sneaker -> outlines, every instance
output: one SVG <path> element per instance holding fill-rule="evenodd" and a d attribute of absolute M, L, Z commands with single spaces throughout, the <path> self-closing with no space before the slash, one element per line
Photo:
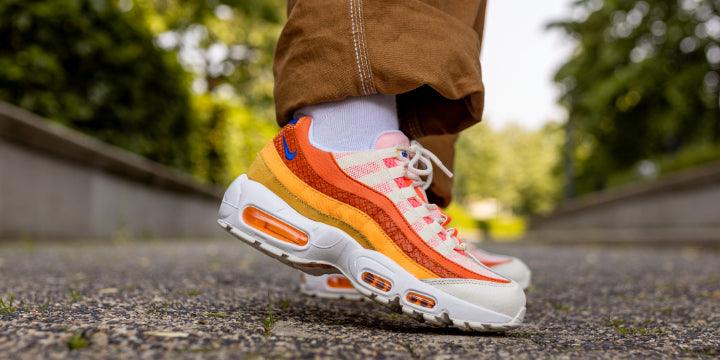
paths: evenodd
<path fill-rule="evenodd" d="M 357 300 L 361 300 L 362 296 L 354 291 L 348 280 L 337 274 L 316 276 L 301 275 L 300 290 L 303 294 L 320 298 Z M 530 284 L 531 276 L 531 272 L 527 265 L 521 260 L 515 257 L 495 254 L 482 250 L 474 246 L 469 245 L 466 251 L 473 256 L 484 265 L 488 267 L 496 273 L 502 276 L 513 280 L 526 290 Z"/>
<path fill-rule="evenodd" d="M 340 274 L 331 274 L 316 276 L 312 276 L 301 273 L 300 288 L 301 293 L 310 296 L 327 299 L 363 300 L 364 296 L 355 289 L 348 278 Z"/>
<path fill-rule="evenodd" d="M 521 260 L 515 257 L 491 253 L 475 247 L 469 251 L 474 257 L 484 265 L 488 267 L 498 274 L 515 281 L 524 289 L 526 289 L 530 286 L 532 273 L 528 266 Z"/>
<path fill-rule="evenodd" d="M 220 206 L 218 223 L 233 235 L 264 253 L 311 275 L 343 274 L 360 294 L 426 322 L 469 330 L 500 331 L 520 326 L 525 312 L 525 295 L 520 285 L 493 272 L 467 254 L 454 229 L 447 228 L 446 218 L 435 205 L 428 204 L 424 189 L 432 182 L 432 164 L 449 173 L 436 156 L 416 142 L 410 142 L 399 130 L 380 134 L 374 150 L 351 152 L 327 152 L 313 146 L 309 137 L 312 121 L 309 116 L 292 121 L 262 150 L 248 172 L 238 177 L 227 190 Z"/>

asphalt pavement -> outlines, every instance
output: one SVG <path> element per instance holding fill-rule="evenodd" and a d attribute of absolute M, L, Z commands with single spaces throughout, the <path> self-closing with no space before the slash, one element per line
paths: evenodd
<path fill-rule="evenodd" d="M 0 243 L 0 355 L 12 358 L 357 358 L 369 357 L 392 358 L 641 358 L 711 358 L 720 356 L 720 251 L 711 249 L 683 248 L 560 246 L 525 244 L 489 244 L 485 248 L 523 257 L 534 272 L 534 283 L 528 291 L 526 326 L 503 334 L 478 334 L 431 326 L 392 312 L 375 303 L 307 298 L 297 292 L 299 273 L 260 254 L 240 242 L 229 238 L 216 240 L 55 242 L 22 241 Z"/>

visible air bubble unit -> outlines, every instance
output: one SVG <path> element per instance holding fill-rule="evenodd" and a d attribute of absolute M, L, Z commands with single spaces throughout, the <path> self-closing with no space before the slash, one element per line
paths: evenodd
<path fill-rule="evenodd" d="M 385 292 L 389 292 L 392 287 L 392 283 L 388 280 L 384 278 L 366 271 L 362 273 L 361 277 L 362 281 L 375 288 L 381 291 Z"/>
<path fill-rule="evenodd" d="M 349 279 L 343 276 L 331 276 L 327 278 L 327 285 L 329 288 L 340 289 L 351 289 L 353 288 L 352 284 Z"/>
<path fill-rule="evenodd" d="M 406 300 L 409 302 L 418 306 L 430 309 L 434 308 L 437 302 L 433 298 L 411 291 L 406 294 Z"/>
<path fill-rule="evenodd" d="M 259 209 L 252 207 L 246 207 L 243 211 L 242 217 L 244 222 L 251 227 L 275 238 L 282 241 L 301 246 L 308 244 L 308 237 L 305 233 L 275 217 Z"/>

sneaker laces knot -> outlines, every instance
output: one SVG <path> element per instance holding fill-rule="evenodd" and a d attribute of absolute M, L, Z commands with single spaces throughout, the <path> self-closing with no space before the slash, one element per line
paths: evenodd
<path fill-rule="evenodd" d="M 442 162 L 438 157 L 429 150 L 425 148 L 418 142 L 414 140 L 406 147 L 398 147 L 402 152 L 404 158 L 408 160 L 406 164 L 407 173 L 407 177 L 413 180 L 413 185 L 420 186 L 425 190 L 429 188 L 432 182 L 433 176 L 433 163 L 439 167 L 448 177 L 452 178 L 453 174 Z"/>
<path fill-rule="evenodd" d="M 431 185 L 433 178 L 433 164 L 435 165 L 449 177 L 452 178 L 453 174 L 434 153 L 423 147 L 418 141 L 412 140 L 409 146 L 401 146 L 397 148 L 401 153 L 402 160 L 405 161 L 406 177 L 412 181 L 412 185 L 420 187 L 426 191 Z M 445 238 L 451 238 L 455 240 L 456 244 L 455 249 L 463 252 L 466 248 L 466 244 L 458 237 L 456 228 L 447 228 L 450 218 L 442 212 L 437 205 L 424 202 L 423 204 L 427 211 L 431 213 L 432 219 L 438 223 L 444 230 Z"/>

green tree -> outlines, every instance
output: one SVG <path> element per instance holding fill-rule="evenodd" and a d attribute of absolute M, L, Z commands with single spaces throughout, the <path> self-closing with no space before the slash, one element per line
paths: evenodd
<path fill-rule="evenodd" d="M 136 0 L 127 11 L 144 19 L 147 26 L 154 35 L 156 44 L 163 49 L 175 52 L 181 64 L 192 76 L 193 103 L 197 122 L 192 136 L 193 154 L 195 161 L 194 175 L 218 183 L 227 183 L 247 168 L 257 152 L 276 131 L 274 117 L 272 61 L 274 48 L 284 20 L 285 0 L 256 0 L 252 1 L 236 0 L 191 1 L 187 0 Z"/>
<path fill-rule="evenodd" d="M 285 6 L 283 0 L 46 0 L 9 0 L 0 2 L 0 25 L 0 99 L 17 104 L 39 114 L 150 158 L 191 172 L 199 179 L 217 183 L 227 183 L 245 169 L 257 151 L 275 131 L 272 90 L 272 64 L 273 50 L 283 22 Z"/>
<path fill-rule="evenodd" d="M 559 160 L 559 147 L 563 139 L 561 130 L 558 125 L 552 123 L 537 131 L 528 130 L 517 125 L 510 125 L 500 130 L 495 130 L 484 124 L 473 126 L 462 133 L 458 141 L 455 167 L 456 171 L 454 194 L 456 199 L 461 202 L 477 198 L 495 198 L 505 207 L 521 215 L 526 215 L 546 212 L 552 209 L 557 201 L 560 182 L 554 170 Z"/>
<path fill-rule="evenodd" d="M 720 57 L 720 1 L 714 0 L 579 0 L 573 5 L 576 18 L 551 25 L 562 28 L 577 44 L 573 56 L 557 71 L 556 78 L 562 89 L 561 103 L 567 108 L 575 133 L 577 169 L 575 174 L 579 193 L 605 188 L 612 175 L 632 167 L 641 160 L 671 156 L 691 147 L 720 143 L 720 115 L 718 100 Z"/>
<path fill-rule="evenodd" d="M 147 29 L 141 19 L 123 13 L 113 0 L 5 0 L 0 3 L 0 60 L 0 100 L 16 104 L 29 110 L 150 158 L 179 168 L 190 169 L 192 165 L 189 136 L 192 130 L 192 114 L 187 79 L 172 53 L 154 47 L 152 34 Z"/>
<path fill-rule="evenodd" d="M 133 9 L 127 10 L 131 14 L 139 14 L 155 36 L 157 45 L 164 49 L 176 51 L 181 64 L 194 75 L 194 91 L 201 94 L 219 91 L 229 96 L 234 96 L 246 106 L 252 107 L 257 110 L 262 109 L 272 120 L 272 87 L 273 83 L 272 64 L 275 45 L 284 21 L 285 0 L 223 0 L 201 1 L 179 0 L 135 0 Z"/>

